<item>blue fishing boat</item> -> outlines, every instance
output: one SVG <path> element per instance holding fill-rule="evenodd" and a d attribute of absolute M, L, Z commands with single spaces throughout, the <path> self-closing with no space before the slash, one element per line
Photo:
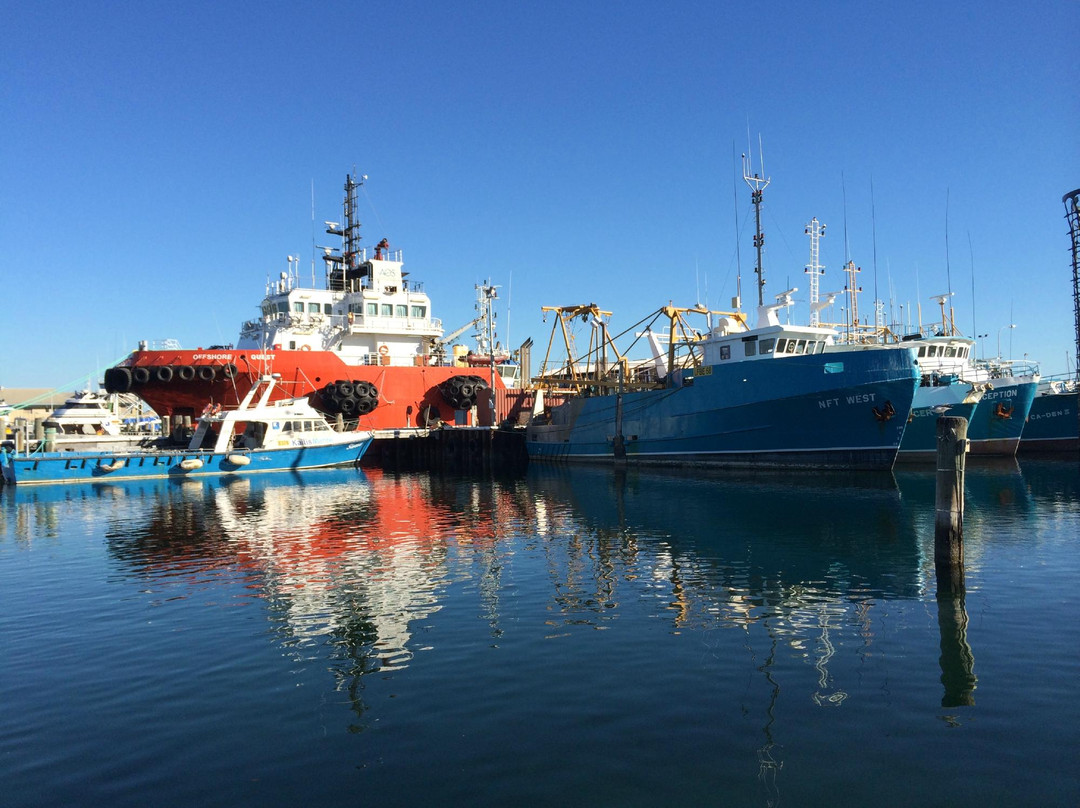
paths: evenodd
<path fill-rule="evenodd" d="M 203 412 L 187 447 L 171 447 L 125 451 L 4 451 L 1 458 L 5 483 L 24 485 L 112 481 L 158 478 L 176 479 L 301 470 L 357 464 L 372 442 L 370 431 L 343 432 L 331 428 L 324 415 L 310 405 L 305 397 L 271 401 L 278 379 L 273 376 L 265 376 L 247 392 L 238 407 L 225 410 L 209 407 Z"/>
<path fill-rule="evenodd" d="M 1080 428 L 1078 420 L 1078 401 L 1077 382 L 1070 378 L 1044 379 L 1040 382 L 1025 424 L 1018 451 L 1022 454 L 1049 453 L 1069 453 L 1075 456 L 1080 448 Z"/>
<path fill-rule="evenodd" d="M 931 297 L 941 307 L 941 322 L 901 336 L 892 329 L 882 325 L 859 324 L 854 317 L 843 325 L 838 345 L 827 347 L 827 351 L 844 350 L 860 347 L 870 350 L 906 349 L 915 352 L 921 378 L 898 457 L 902 462 L 932 459 L 937 451 L 936 418 L 943 415 L 963 417 L 968 420 L 967 435 L 971 454 L 1010 457 L 1015 454 L 1039 378 L 1038 363 L 991 359 L 976 359 L 976 341 L 959 334 L 951 308 L 945 310 L 950 293 Z M 845 291 L 849 310 L 857 317 L 858 305 L 854 263 L 850 261 L 844 270 L 850 274 Z"/>
<path fill-rule="evenodd" d="M 575 461 L 624 461 L 640 463 L 742 467 L 889 469 L 894 464 L 921 375 L 911 349 L 866 350 L 864 346 L 837 346 L 837 331 L 823 326 L 782 324 L 777 313 L 793 305 L 794 288 L 777 295 L 773 304 L 765 304 L 761 220 L 762 191 L 770 182 L 753 171 L 744 155 L 743 177 L 752 192 L 756 226 L 757 321 L 751 328 L 735 297 L 733 312 L 711 311 L 700 305 L 690 308 L 663 307 L 655 315 L 668 317 L 666 359 L 650 323 L 644 332 L 653 350 L 653 360 L 632 365 L 607 335 L 607 313 L 592 305 L 543 309 L 557 315 L 551 342 L 561 332 L 567 348 L 567 363 L 550 373 L 542 366 L 539 384 L 549 389 L 578 394 L 543 413 L 537 407 L 525 435 L 529 458 Z M 596 338 L 582 362 L 575 360 L 569 327 L 577 317 L 591 324 Z M 706 316 L 704 332 L 691 325 L 686 317 L 696 313 Z M 608 364 L 609 346 L 617 361 Z"/>
<path fill-rule="evenodd" d="M 526 429 L 526 447 L 531 460 L 625 461 L 658 464 L 702 464 L 727 467 L 784 467 L 886 469 L 893 465 L 907 422 L 920 375 L 911 350 L 857 350 L 825 352 L 835 333 L 827 328 L 780 324 L 775 312 L 786 303 L 759 308 L 760 325 L 751 329 L 737 312 L 720 313 L 720 322 L 701 336 L 691 329 L 680 329 L 689 336 L 681 344 L 689 350 L 679 357 L 674 336 L 690 309 L 661 309 L 672 321 L 668 360 L 634 366 L 619 357 L 613 368 L 579 375 L 574 368 L 541 380 L 550 387 L 576 385 L 580 394 L 545 413 L 538 413 Z M 558 311 L 561 317 L 583 315 L 598 318 L 605 314 L 594 307 L 569 307 Z"/>

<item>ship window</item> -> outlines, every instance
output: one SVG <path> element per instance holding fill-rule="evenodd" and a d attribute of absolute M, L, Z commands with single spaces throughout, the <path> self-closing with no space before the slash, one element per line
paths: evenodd
<path fill-rule="evenodd" d="M 395 316 L 403 318 L 407 316 L 407 306 L 403 304 L 399 304 L 395 306 Z"/>
<path fill-rule="evenodd" d="M 392 304 L 381 304 L 380 310 L 381 316 L 387 317 L 391 317 L 393 314 L 393 308 Z"/>
<path fill-rule="evenodd" d="M 323 313 L 328 316 L 332 314 L 332 304 L 326 303 L 323 307 Z"/>
<path fill-rule="evenodd" d="M 787 344 L 785 351 L 786 354 L 791 354 L 795 353 L 796 343 L 795 339 L 788 339 Z"/>
<path fill-rule="evenodd" d="M 288 305 L 286 301 L 281 301 L 276 304 L 276 311 L 280 313 L 288 313 Z"/>
<path fill-rule="evenodd" d="M 918 356 L 921 357 L 925 357 L 926 355 L 926 346 L 919 346 L 918 351 Z"/>
<path fill-rule="evenodd" d="M 320 314 L 320 303 L 308 303 L 308 313 L 313 314 Z"/>
<path fill-rule="evenodd" d="M 366 314 L 369 316 L 377 316 L 378 312 L 378 304 L 374 303 L 366 303 Z"/>
<path fill-rule="evenodd" d="M 426 317 L 426 307 L 422 306 L 414 305 L 411 308 L 411 317 L 416 318 L 421 318 L 421 319 Z"/>
<path fill-rule="evenodd" d="M 757 351 L 757 341 L 748 341 L 743 343 L 744 347 L 744 352 L 745 356 L 752 356 L 756 355 Z"/>
<path fill-rule="evenodd" d="M 726 360 L 730 359 L 731 354 L 730 349 L 730 345 L 725 344 L 720 346 L 720 360 Z"/>
<path fill-rule="evenodd" d="M 774 338 L 769 338 L 760 340 L 759 352 L 763 355 L 772 353 L 775 342 Z"/>
<path fill-rule="evenodd" d="M 294 341 L 290 341 L 289 344 L 289 350 L 296 350 L 296 342 Z"/>
<path fill-rule="evenodd" d="M 779 353 L 784 353 L 786 348 L 787 340 L 783 338 L 777 339 L 776 352 Z"/>
<path fill-rule="evenodd" d="M 939 346 L 933 345 L 929 345 L 928 348 L 928 357 L 937 357 L 937 347 Z"/>
<path fill-rule="evenodd" d="M 968 347 L 964 346 L 958 352 L 958 358 L 967 358 L 968 354 Z"/>
<path fill-rule="evenodd" d="M 955 357 L 956 351 L 953 346 L 949 346 L 945 348 L 945 356 L 950 358 Z"/>
<path fill-rule="evenodd" d="M 304 304 L 301 302 L 295 302 L 293 305 L 293 312 L 302 314 L 304 311 Z"/>

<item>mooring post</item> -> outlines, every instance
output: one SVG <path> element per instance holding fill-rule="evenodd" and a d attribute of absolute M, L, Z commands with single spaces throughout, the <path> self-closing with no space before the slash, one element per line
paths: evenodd
<path fill-rule="evenodd" d="M 938 569 L 939 584 L 942 578 L 942 573 L 948 571 L 948 577 L 953 579 L 959 573 L 961 583 L 963 574 L 963 528 L 965 455 L 968 447 L 966 418 L 942 416 L 937 419 L 937 462 L 935 516 L 935 563 Z"/>

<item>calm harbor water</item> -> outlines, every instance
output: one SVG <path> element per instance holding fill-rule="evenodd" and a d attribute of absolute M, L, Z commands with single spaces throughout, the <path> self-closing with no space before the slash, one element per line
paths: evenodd
<path fill-rule="evenodd" d="M 937 598 L 933 561 L 934 472 L 900 469 L 884 476 L 687 474 L 537 467 L 521 478 L 497 480 L 346 470 L 258 478 L 0 490 L 0 803 L 4 806 L 374 805 L 1069 806 L 1080 804 L 1080 596 L 1080 474 L 1074 462 L 969 464 L 967 483 L 966 595 Z"/>

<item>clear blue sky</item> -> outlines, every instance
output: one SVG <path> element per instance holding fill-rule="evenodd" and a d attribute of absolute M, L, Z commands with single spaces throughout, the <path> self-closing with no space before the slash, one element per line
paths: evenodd
<path fill-rule="evenodd" d="M 58 387 L 108 366 L 144 340 L 175 338 L 186 348 L 235 341 L 241 321 L 254 315 L 268 275 L 283 271 L 290 252 L 312 261 L 311 186 L 320 223 L 338 219 L 345 173 L 369 174 L 360 209 L 368 247 L 384 236 L 405 251 L 406 269 L 425 286 L 448 331 L 471 319 L 475 284 L 488 278 L 503 287 L 499 313 L 503 341 L 547 343 L 540 306 L 593 302 L 613 311 L 616 331 L 669 301 L 726 308 L 735 289 L 737 209 L 745 300 L 752 300 L 749 190 L 735 175 L 734 154 L 747 151 L 747 135 L 764 142 L 767 294 L 798 286 L 795 319 L 808 319 L 804 225 L 814 216 L 827 223 L 822 291 L 844 287 L 840 268 L 848 256 L 863 268 L 860 312 L 871 312 L 875 280 L 881 298 L 934 318 L 930 296 L 953 289 L 957 321 L 967 334 L 986 333 L 985 350 L 1040 359 L 1044 373 L 1063 372 L 1074 345 L 1070 266 L 1062 195 L 1080 186 L 1080 16 L 1075 2 L 848 3 L 568 2 L 160 3 L 2 3 L 0 7 L 0 386 Z"/>

